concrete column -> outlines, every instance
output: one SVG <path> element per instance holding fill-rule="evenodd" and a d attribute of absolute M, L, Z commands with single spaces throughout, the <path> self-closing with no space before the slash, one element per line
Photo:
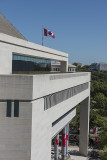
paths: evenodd
<path fill-rule="evenodd" d="M 80 130 L 79 145 L 79 151 L 81 155 L 86 156 L 87 156 L 88 152 L 88 146 L 89 132 L 89 119 L 90 105 L 90 97 L 87 98 L 83 101 L 81 102 L 80 107 Z"/>
<path fill-rule="evenodd" d="M 69 124 L 67 124 L 66 129 L 66 155 L 68 155 L 68 150 L 69 138 Z"/>
<path fill-rule="evenodd" d="M 59 134 L 57 134 L 55 138 L 55 147 L 54 145 L 55 153 L 55 160 L 58 160 L 58 156 L 59 152 L 58 153 L 59 140 Z"/>
<path fill-rule="evenodd" d="M 66 157 L 66 126 L 62 131 L 62 159 L 64 160 Z"/>
<path fill-rule="evenodd" d="M 68 72 L 68 61 L 61 61 L 61 65 L 60 70 L 62 72 Z"/>

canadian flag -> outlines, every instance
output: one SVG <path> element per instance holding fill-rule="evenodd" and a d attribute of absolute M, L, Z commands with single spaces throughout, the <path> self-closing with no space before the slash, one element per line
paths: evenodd
<path fill-rule="evenodd" d="M 53 38 L 55 38 L 55 35 L 50 31 L 44 28 L 44 36 L 49 36 Z"/>
<path fill-rule="evenodd" d="M 93 133 L 94 135 L 96 132 L 96 128 L 94 128 Z"/>
<path fill-rule="evenodd" d="M 98 142 L 98 128 L 95 127 L 93 131 L 93 133 L 95 137 L 95 141 Z"/>

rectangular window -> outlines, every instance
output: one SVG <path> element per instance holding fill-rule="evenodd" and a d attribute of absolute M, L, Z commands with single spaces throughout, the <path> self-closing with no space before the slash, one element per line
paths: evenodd
<path fill-rule="evenodd" d="M 12 70 L 13 72 L 18 71 L 50 71 L 51 69 L 51 61 L 49 60 L 35 57 L 25 56 L 13 54 L 12 61 Z"/>
<path fill-rule="evenodd" d="M 7 117 L 11 117 L 11 103 L 12 105 L 11 100 L 7 100 L 7 111 L 6 115 Z"/>
<path fill-rule="evenodd" d="M 14 117 L 19 117 L 19 100 L 15 100 L 14 103 Z"/>

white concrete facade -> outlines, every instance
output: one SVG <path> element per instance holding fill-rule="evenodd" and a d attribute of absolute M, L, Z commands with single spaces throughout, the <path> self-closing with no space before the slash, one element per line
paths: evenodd
<path fill-rule="evenodd" d="M 44 59 L 59 60 L 62 64 L 65 63 L 67 63 L 66 64 L 65 68 L 63 65 L 62 70 L 64 72 L 66 72 L 68 60 L 68 54 L 52 49 L 42 46 L 32 43 L 28 41 L 19 39 L 11 36 L 5 35 L 7 34 L 0 33 L 0 74 L 11 74 L 12 72 L 12 54 L 15 53 L 21 55 L 27 55 L 33 57 L 46 58 Z"/>
<path fill-rule="evenodd" d="M 9 36 L 0 33 L 0 160 L 51 160 L 51 141 L 72 119 L 76 114 L 76 110 L 75 106 L 85 100 L 90 96 L 90 73 L 71 73 L 49 74 L 30 75 L 18 74 L 12 74 L 12 53 L 16 53 L 22 55 L 27 55 L 35 57 L 40 57 L 60 61 L 61 63 L 62 72 L 67 72 L 68 55 L 62 52 L 57 51 L 52 49 L 34 44 L 30 42 Z M 12 100 L 12 112 L 11 117 L 6 117 L 7 105 L 7 100 Z M 19 100 L 19 117 L 14 117 L 14 100 Z M 86 117 L 87 121 L 86 125 L 90 124 L 89 123 L 89 105 L 85 102 L 87 115 Z M 83 153 L 83 148 L 87 146 L 85 142 L 80 149 L 82 154 L 86 155 L 87 150 Z M 53 105 L 46 109 L 46 105 L 49 99 Z M 85 137 L 88 142 L 87 134 L 88 135 L 88 127 L 86 127 L 85 132 L 87 135 Z M 83 141 L 85 141 L 84 137 L 81 134 Z M 54 98 L 50 99 L 53 94 Z M 45 105 L 45 100 L 47 102 Z"/>

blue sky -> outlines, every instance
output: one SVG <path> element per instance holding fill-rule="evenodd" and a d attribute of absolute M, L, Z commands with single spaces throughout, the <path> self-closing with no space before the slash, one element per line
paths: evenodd
<path fill-rule="evenodd" d="M 42 24 L 46 28 L 50 30 L 55 34 L 56 38 L 53 39 L 49 37 L 44 37 L 44 45 L 48 47 L 63 51 L 69 54 L 69 62 L 80 62 L 84 64 L 89 64 L 93 62 L 107 62 L 107 0 L 55 0 L 53 1 L 47 0 L 0 0 L 0 12 L 3 13 L 6 18 L 9 19 L 12 24 L 30 41 L 41 45 L 42 33 Z"/>

